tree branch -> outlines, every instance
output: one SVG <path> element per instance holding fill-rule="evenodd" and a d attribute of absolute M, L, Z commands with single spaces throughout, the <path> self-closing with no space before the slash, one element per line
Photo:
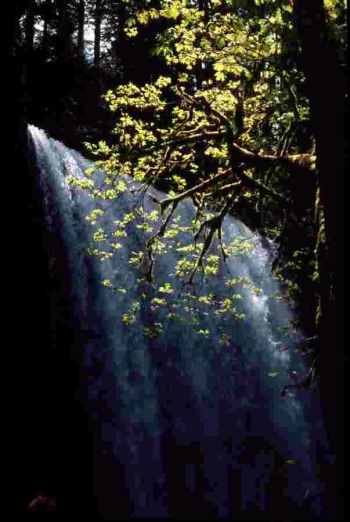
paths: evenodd
<path fill-rule="evenodd" d="M 203 96 L 196 98 L 192 97 L 186 93 L 180 92 L 180 96 L 197 106 L 204 107 L 215 116 L 216 119 L 227 129 L 221 133 L 223 135 L 228 134 L 231 151 L 235 153 L 235 160 L 244 163 L 248 166 L 267 168 L 273 165 L 283 165 L 290 170 L 296 171 L 305 170 L 313 170 L 313 167 L 316 161 L 316 156 L 309 154 L 304 154 L 290 155 L 282 157 L 273 155 L 257 153 L 252 152 L 238 145 L 234 140 L 234 131 L 231 120 L 226 115 L 214 108 L 208 100 Z"/>
<path fill-rule="evenodd" d="M 177 203 L 191 196 L 195 193 L 202 192 L 208 188 L 218 183 L 219 181 L 228 177 L 231 175 L 231 171 L 225 171 L 220 173 L 212 178 L 209 179 L 173 197 L 169 197 L 161 201 L 160 200 L 161 211 L 163 212 L 170 204 Z"/>

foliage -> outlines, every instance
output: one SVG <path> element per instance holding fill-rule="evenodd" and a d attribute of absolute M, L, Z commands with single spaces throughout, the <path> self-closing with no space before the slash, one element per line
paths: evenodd
<path fill-rule="evenodd" d="M 217 238 L 221 259 L 239 253 L 239 247 L 225 244 L 222 237 L 222 224 L 227 213 L 245 213 L 260 218 L 260 229 L 274 239 L 278 239 L 288 212 L 296 222 L 298 218 L 293 207 L 293 193 L 287 186 L 289 177 L 315 176 L 313 151 L 301 147 L 312 146 L 312 140 L 306 141 L 305 137 L 309 124 L 309 108 L 303 89 L 303 76 L 297 66 L 294 48 L 288 44 L 295 39 L 292 21 L 292 9 L 289 2 L 252 3 L 216 0 L 201 7 L 193 1 L 162 1 L 160 8 L 151 7 L 138 9 L 126 24 L 125 31 L 131 40 L 156 20 L 165 20 L 164 31 L 157 35 L 153 52 L 164 61 L 168 73 L 144 84 L 126 83 L 108 91 L 104 97 L 116 121 L 111 139 L 87 146 L 89 152 L 97 157 L 96 168 L 103 168 L 105 173 L 103 190 L 94 185 L 92 192 L 96 198 L 115 199 L 127 189 L 130 177 L 139 183 L 141 192 L 155 186 L 166 191 L 167 196 L 158 201 L 159 217 L 152 224 L 152 215 L 134 213 L 132 217 L 149 238 L 144 250 L 130 261 L 147 265 L 146 279 L 151 281 L 154 275 L 154 257 L 175 247 L 183 256 L 176 266 L 176 275 L 191 284 L 200 270 L 207 276 L 218 271 L 219 256 L 213 262 L 212 243 Z M 190 238 L 183 246 L 176 242 L 162 250 L 164 240 L 175 239 L 179 232 L 172 220 L 178 206 L 185 198 L 192 198 L 197 210 Z M 112 251 L 121 249 L 125 222 L 114 231 L 114 238 L 104 238 Z M 106 259 L 105 248 L 100 255 Z M 93 177 L 89 171 L 89 184 Z"/>

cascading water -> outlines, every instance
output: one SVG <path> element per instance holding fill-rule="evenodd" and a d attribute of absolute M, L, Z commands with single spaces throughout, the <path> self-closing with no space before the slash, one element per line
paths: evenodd
<path fill-rule="evenodd" d="M 246 318 L 225 323 L 221 315 L 203 312 L 195 331 L 185 313 L 182 321 L 168 321 L 162 336 L 144 335 L 152 324 L 164 324 L 163 312 L 140 297 L 145 290 L 137 280 L 137 273 L 128 263 L 129 256 L 143 247 L 144 232 L 136 226 L 128 234 L 124 248 L 102 261 L 87 255 L 86 251 L 91 241 L 91 227 L 85 218 L 97 205 L 87 192 L 67 184 L 66 175 L 82 179 L 89 162 L 76 152 L 47 137 L 44 132 L 31 126 L 29 130 L 35 147 L 39 171 L 38 190 L 43 196 L 47 232 L 57 235 L 66 260 L 70 291 L 71 309 L 83 362 L 81 372 L 81 389 L 95 429 L 95 488 L 101 519 L 121 518 L 121 509 L 116 490 L 123 485 L 128 501 L 128 518 L 214 518 L 262 520 L 287 519 L 323 518 L 322 488 L 317 475 L 317 451 L 326 446 L 316 391 L 297 391 L 283 396 L 282 391 L 293 373 L 301 377 L 306 373 L 302 359 L 296 348 L 302 337 L 297 332 L 291 333 L 292 314 L 286 301 L 274 298 L 279 294 L 278 285 L 271 275 L 269 251 L 262 246 L 261 240 L 236 219 L 226 218 L 223 229 L 226 238 L 253 239 L 255 249 L 246 256 L 231 256 L 223 269 L 232 278 L 248 278 L 263 291 L 259 294 L 242 287 L 240 307 Z M 112 231 L 115 221 L 131 210 L 139 196 L 127 192 L 115 202 L 100 202 L 105 214 L 101 218 L 105 229 Z M 160 257 L 156 270 L 159 280 L 179 286 L 171 268 L 180 257 L 181 253 L 170 253 Z M 220 274 L 209 281 L 199 278 L 193 292 L 225 296 L 227 291 Z M 133 304 L 142 302 L 139 308 L 141 322 L 132 328 L 121 320 Z M 189 202 L 184 202 L 176 212 L 184 224 L 192 221 L 194 210 Z M 155 191 L 145 196 L 143 203 L 147 211 L 156 208 Z M 102 285 L 102 281 L 110 281 L 121 290 L 121 298 Z M 223 344 L 222 324 L 229 333 Z M 118 469 L 123 469 L 123 478 L 117 481 Z M 51 252 L 52 259 L 61 253 Z"/>

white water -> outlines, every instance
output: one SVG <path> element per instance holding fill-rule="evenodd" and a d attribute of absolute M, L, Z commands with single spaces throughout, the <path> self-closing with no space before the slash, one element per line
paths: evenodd
<path fill-rule="evenodd" d="M 262 246 L 259 238 L 254 236 L 255 249 L 249 255 L 231 257 L 223 270 L 231 277 L 249 277 L 263 292 L 258 296 L 244 288 L 240 305 L 246 320 L 227 322 L 212 314 L 202 316 L 201 328 L 209 328 L 209 337 L 195 334 L 190 323 L 169 322 L 165 333 L 158 339 L 148 340 L 142 330 L 162 312 L 152 311 L 144 303 L 141 308 L 141 325 L 127 327 L 120 319 L 133 301 L 139 301 L 142 290 L 137 284 L 137 275 L 128 264 L 128 256 L 142 247 L 143 232 L 136 228 L 128 233 L 126 248 L 117 252 L 113 258 L 102 262 L 86 256 L 86 249 L 91 239 L 91 228 L 84 218 L 97 205 L 86 192 L 66 185 L 65 175 L 84 176 L 83 172 L 89 164 L 80 154 L 47 137 L 43 131 L 30 126 L 30 133 L 35 146 L 39 171 L 39 188 L 44 198 L 46 226 L 53 234 L 59 233 L 64 251 L 68 253 L 69 271 L 73 287 L 72 310 L 81 334 L 84 359 L 81 387 L 85 395 L 88 409 L 98 429 L 95 452 L 111 462 L 120 462 L 125 468 L 127 489 L 131 500 L 130 517 L 169 517 L 169 481 L 162 449 L 165 434 L 170 434 L 180 448 L 198 442 L 203 456 L 202 471 L 205 477 L 203 498 L 214 508 L 216 519 L 233 517 L 229 490 L 228 471 L 237 469 L 241 472 L 242 492 L 241 511 L 248 510 L 252 504 L 268 519 L 268 484 L 280 455 L 286 479 L 285 495 L 296 505 L 305 505 L 305 498 L 316 497 L 310 504 L 315 518 L 322 517 L 319 493 L 322 489 L 316 476 L 317 460 L 316 452 L 324 439 L 316 391 L 299 391 L 286 397 L 280 396 L 284 385 L 290 384 L 289 374 L 294 371 L 301 379 L 305 373 L 302 359 L 296 348 L 302 336 L 290 328 L 288 335 L 283 329 L 293 318 L 287 302 L 273 298 L 279 291 L 278 285 L 271 275 L 271 256 Z M 113 497 L 113 486 L 105 492 L 104 468 L 96 463 L 96 490 L 102 519 L 116 519 L 119 507 Z M 113 222 L 133 207 L 137 197 L 125 194 L 115 202 L 99 203 L 106 211 L 102 221 L 105 228 L 112 230 Z M 227 217 L 224 224 L 225 238 L 252 237 L 252 233 L 240 222 Z M 168 253 L 158 262 L 157 275 L 161 281 L 177 281 L 170 274 L 177 258 Z M 211 282 L 199 281 L 194 292 L 213 291 L 217 296 L 226 293 L 222 273 Z M 183 471 L 189 495 L 196 490 L 195 464 L 188 462 Z M 119 287 L 128 288 L 128 293 L 119 298 L 100 283 L 109 278 Z M 184 224 L 191 220 L 194 212 L 190 203 L 186 202 L 178 208 Z M 241 464 L 242 448 L 257 440 L 265 442 L 250 449 L 250 462 Z M 230 333 L 230 345 L 219 344 L 219 333 L 225 330 Z M 145 208 L 155 208 L 155 203 L 146 195 Z"/>

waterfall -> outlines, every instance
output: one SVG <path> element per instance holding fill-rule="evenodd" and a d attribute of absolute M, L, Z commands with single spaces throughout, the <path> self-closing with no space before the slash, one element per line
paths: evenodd
<path fill-rule="evenodd" d="M 41 130 L 30 125 L 29 131 L 35 147 L 38 169 L 37 190 L 42 196 L 47 234 L 55 236 L 56 251 L 49 253 L 51 270 L 55 272 L 55 259 L 64 252 L 72 320 L 75 326 L 77 343 L 72 349 L 79 351 L 81 362 L 80 399 L 87 408 L 95 433 L 95 489 L 100 516 L 106 520 L 123 519 L 117 488 L 123 488 L 128 518 L 243 519 L 247 520 L 294 519 L 322 519 L 322 485 L 317 474 L 318 455 L 326 446 L 317 390 L 292 389 L 286 394 L 281 393 L 293 376 L 304 377 L 306 370 L 302 355 L 298 349 L 303 337 L 293 326 L 293 313 L 271 273 L 272 251 L 238 219 L 226 217 L 223 227 L 226 240 L 242 239 L 253 242 L 252 250 L 229 258 L 216 276 L 209 279 L 198 276 L 196 285 L 188 291 L 186 299 L 191 300 L 191 292 L 201 295 L 230 296 L 230 289 L 223 281 L 223 274 L 232 279 L 251 280 L 259 293 L 243 286 L 237 305 L 242 317 L 228 320 L 220 312 L 210 313 L 203 307 L 197 324 L 191 324 L 191 307 L 178 310 L 180 321 L 168 319 L 161 307 L 153 306 L 151 298 L 140 299 L 144 289 L 129 261 L 130 256 L 142 248 L 145 232 L 135 225 L 124 240 L 124 247 L 102 260 L 88 255 L 87 250 L 91 244 L 93 230 L 86 218 L 96 207 L 96 202 L 87 191 L 66 182 L 69 175 L 83 181 L 90 163 L 78 153 L 51 139 Z M 124 193 L 115 201 L 100 201 L 102 227 L 112 234 L 115 223 L 134 207 L 140 195 L 131 190 Z M 176 292 L 183 291 L 173 270 L 182 253 L 172 251 L 160 257 L 155 270 L 161 284 L 171 281 Z M 193 220 L 194 210 L 190 202 L 184 201 L 178 208 L 176 216 L 185 224 Z M 156 209 L 159 192 L 152 190 L 144 196 L 143 204 L 147 212 Z M 122 320 L 136 302 L 138 315 L 135 325 Z M 155 325 L 165 325 L 160 335 L 146 335 Z M 103 281 L 112 282 L 117 291 L 113 293 Z"/>

